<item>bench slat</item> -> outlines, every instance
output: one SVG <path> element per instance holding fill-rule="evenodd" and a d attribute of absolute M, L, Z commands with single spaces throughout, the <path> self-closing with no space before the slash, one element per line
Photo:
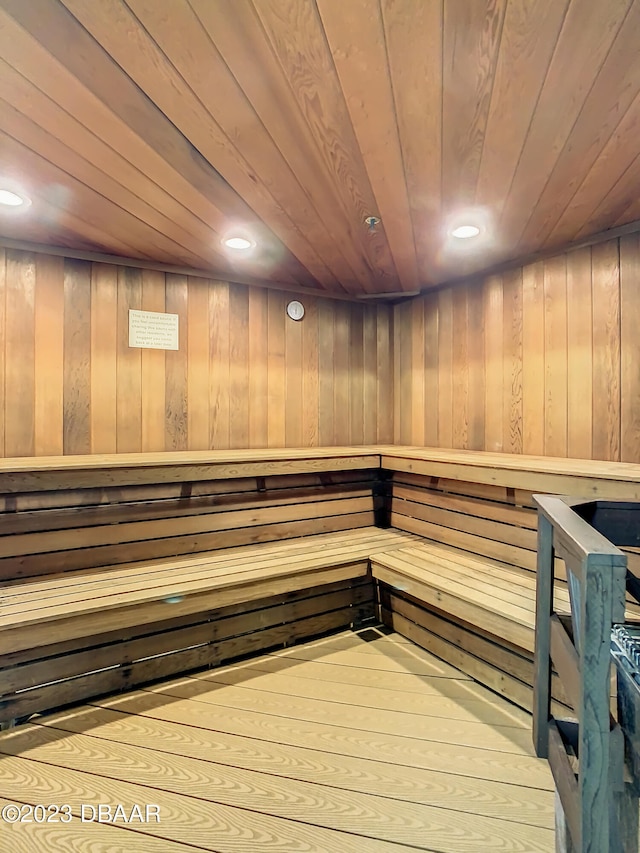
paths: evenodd
<path fill-rule="evenodd" d="M 301 504 L 253 508 L 239 511 L 212 511 L 204 515 L 190 515 L 171 518 L 152 519 L 142 522 L 112 524 L 108 523 L 95 527 L 73 529 L 72 538 L 68 530 L 60 530 L 18 535 L 0 538 L 0 558 L 23 555 L 124 543 L 211 532 L 298 520 L 372 511 L 372 498 L 370 494 L 361 497 L 313 502 Z"/>
<path fill-rule="evenodd" d="M 358 560 L 368 557 L 372 549 L 395 547 L 406 544 L 408 537 L 391 534 L 379 537 L 372 533 L 366 537 L 351 537 L 343 541 L 318 537 L 309 537 L 301 541 L 297 549 L 272 547 L 251 555 L 237 553 L 230 557 L 223 552 L 212 553 L 197 562 L 172 560 L 130 565 L 126 571 L 96 570 L 89 576 L 62 576 L 44 585 L 22 585 L 12 594 L 6 595 L 0 590 L 1 626 L 12 619 L 19 620 L 22 614 L 42 618 L 58 609 L 74 605 L 81 611 L 84 602 L 90 602 L 99 597 L 107 598 L 123 593 L 129 595 L 140 594 L 150 599 L 160 596 L 175 595 L 197 583 L 206 586 L 215 577 L 228 577 L 230 585 L 243 573 L 252 573 L 277 568 L 285 561 L 301 569 Z"/>
<path fill-rule="evenodd" d="M 126 543 L 119 546 L 101 546 L 25 557 L 19 556 L 0 560 L 0 578 L 25 578 L 50 572 L 54 573 L 97 566 L 112 565 L 207 551 L 296 537 L 371 526 L 374 522 L 373 511 L 256 526 L 147 541 Z"/>
<path fill-rule="evenodd" d="M 463 531 L 438 525 L 398 513 L 392 511 L 391 520 L 393 527 L 417 534 L 427 539 L 458 547 L 471 553 L 479 554 L 535 572 L 536 556 L 534 552 L 504 543 L 486 539 L 480 536 L 470 534 Z"/>

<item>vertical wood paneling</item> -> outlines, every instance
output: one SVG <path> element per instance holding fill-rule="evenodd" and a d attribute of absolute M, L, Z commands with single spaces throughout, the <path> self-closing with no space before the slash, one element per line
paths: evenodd
<path fill-rule="evenodd" d="M 523 419 L 522 408 L 522 344 L 523 322 L 522 283 L 522 270 L 518 269 L 503 274 L 503 315 L 504 319 L 503 352 L 504 403 L 503 408 L 503 447 L 506 452 L 522 453 L 522 423 Z"/>
<path fill-rule="evenodd" d="M 268 398 L 267 375 L 267 305 L 266 294 L 260 289 L 254 287 L 249 289 L 248 295 L 249 303 L 249 321 L 248 325 L 249 343 L 249 446 L 253 448 L 263 448 L 268 446 Z"/>
<path fill-rule="evenodd" d="M 345 444 L 350 444 L 351 435 L 350 430 L 351 425 L 350 410 L 351 399 L 349 374 L 350 362 L 349 346 L 350 342 L 349 335 L 350 307 L 348 303 L 334 303 L 334 359 L 335 363 L 334 374 L 334 411 L 336 434 L 345 437 Z"/>
<path fill-rule="evenodd" d="M 394 310 L 394 322 L 392 331 L 393 351 L 394 355 L 393 366 L 393 386 L 394 392 L 392 400 L 395 442 L 404 444 L 403 436 L 404 432 L 402 416 L 405 408 L 411 404 L 407 393 L 401 391 L 401 373 L 403 366 L 401 343 L 401 328 L 407 334 L 407 321 L 403 313 L 407 310 L 402 304 Z M 403 408 L 399 405 L 402 398 Z"/>
<path fill-rule="evenodd" d="M 64 451 L 64 408 L 63 404 L 64 392 L 63 372 L 64 360 L 64 258 L 36 255 L 35 307 L 35 431 L 34 442 L 36 455 L 61 455 Z"/>
<path fill-rule="evenodd" d="M 297 447 L 302 445 L 302 406 L 303 402 L 302 393 L 302 334 L 304 321 L 295 321 L 286 315 L 284 322 L 285 349 L 285 446 Z"/>
<path fill-rule="evenodd" d="M 239 448 L 248 447 L 249 435 L 249 355 L 248 341 L 249 311 L 248 292 L 246 288 L 231 287 L 229 294 L 229 379 L 229 403 L 230 407 L 229 418 L 230 446 Z"/>
<path fill-rule="evenodd" d="M 412 406 L 412 393 L 413 381 L 411 364 L 413 351 L 412 336 L 412 318 L 415 308 L 412 302 L 406 302 L 399 306 L 397 315 L 399 319 L 398 327 L 394 329 L 394 350 L 399 365 L 394 384 L 396 417 L 400 425 L 400 434 L 399 439 L 401 444 L 412 444 L 412 424 L 411 420 Z"/>
<path fill-rule="evenodd" d="M 142 282 L 141 271 L 127 268 L 118 268 L 117 275 L 117 385 L 116 410 L 117 452 L 140 452 L 142 443 L 141 366 L 141 348 L 129 348 L 129 309 L 141 310 Z"/>
<path fill-rule="evenodd" d="M 492 276 L 483 281 L 483 297 L 485 340 L 485 449 L 493 451 L 502 451 L 504 447 L 504 424 L 502 413 L 504 362 L 503 305 L 503 282 L 501 276 Z"/>
<path fill-rule="evenodd" d="M 209 418 L 209 344 L 209 293 L 206 282 L 191 277 L 188 282 L 187 345 L 187 442 L 189 449 L 208 449 L 210 429 Z"/>
<path fill-rule="evenodd" d="M 468 285 L 462 285 L 452 290 L 453 306 L 453 335 L 455 342 L 452 353 L 453 425 L 452 429 L 453 437 L 453 447 L 457 448 L 468 449 L 469 417 L 469 358 L 468 343 L 469 333 L 468 310 Z"/>
<path fill-rule="evenodd" d="M 592 247 L 593 339 L 593 383 L 594 393 L 593 454 L 595 458 L 616 461 L 620 460 L 620 288 L 618 243 L 614 241 Z"/>
<path fill-rule="evenodd" d="M 118 341 L 118 271 L 115 266 L 104 264 L 93 264 L 91 272 L 91 314 L 90 318 L 91 342 L 91 382 L 90 425 L 91 453 L 117 453 L 117 363 Z"/>
<path fill-rule="evenodd" d="M 230 369 L 229 358 L 230 341 L 229 336 L 229 285 L 222 282 L 214 282 L 209 289 L 210 360 L 209 408 L 210 412 L 210 447 L 214 449 L 228 448 L 230 440 L 229 425 L 229 404 L 228 393 Z"/>
<path fill-rule="evenodd" d="M 268 311 L 268 392 L 269 413 L 268 426 L 268 447 L 284 447 L 286 442 L 286 381 L 285 358 L 285 311 L 286 301 L 283 294 L 269 291 L 267 295 Z"/>
<path fill-rule="evenodd" d="M 575 458 L 590 458 L 592 454 L 593 425 L 592 418 L 593 376 L 593 353 L 592 284 L 591 280 L 592 268 L 591 247 L 567 254 L 567 319 L 568 377 L 568 456 Z"/>
<path fill-rule="evenodd" d="M 65 454 L 82 454 L 91 452 L 90 408 L 91 404 L 91 328 L 88 319 L 91 315 L 91 265 L 86 261 L 66 260 L 64 264 L 64 346 L 63 365 L 64 399 L 64 434 L 63 445 Z"/>
<path fill-rule="evenodd" d="M 334 396 L 333 390 L 335 381 L 334 341 L 335 337 L 334 318 L 334 303 L 328 300 L 321 299 L 318 306 L 319 362 L 319 429 L 321 446 L 330 446 L 336 444 Z"/>
<path fill-rule="evenodd" d="M 386 305 L 335 302 L 326 298 L 304 297 L 306 313 L 301 323 L 288 320 L 285 311 L 290 295 L 281 292 L 171 274 L 2 250 L 0 257 L 0 425 L 0 453 L 15 455 L 94 452 L 99 453 L 242 447 L 338 445 L 393 441 L 393 374 L 392 309 Z M 128 344 L 128 311 L 132 308 L 179 315 L 179 351 L 130 348 Z"/>
<path fill-rule="evenodd" d="M 438 340 L 439 344 L 438 358 L 439 393 L 438 422 L 439 446 L 453 447 L 453 379 L 452 375 L 453 363 L 454 330 L 453 325 L 453 304 L 451 288 L 438 292 L 438 307 L 439 319 Z"/>
<path fill-rule="evenodd" d="M 379 306 L 376 310 L 377 360 L 377 413 L 376 417 L 377 439 L 378 443 L 392 443 L 394 438 L 394 340 L 394 323 L 392 310 L 386 306 Z"/>
<path fill-rule="evenodd" d="M 406 417 L 411 420 L 411 440 L 421 446 L 425 444 L 425 385 L 424 381 L 426 349 L 425 342 L 425 325 L 424 304 L 422 300 L 416 304 L 412 304 L 412 310 L 410 315 L 412 352 L 409 370 L 411 378 L 411 395 L 407 405 Z"/>
<path fill-rule="evenodd" d="M 640 239 L 634 236 L 594 247 L 457 288 L 447 288 L 395 307 L 349 304 L 305 297 L 306 317 L 301 323 L 285 327 L 286 293 L 76 261 L 63 261 L 12 250 L 0 255 L 0 391 L 0 451 L 12 456 L 55 452 L 57 443 L 65 453 L 171 449 L 181 447 L 277 446 L 292 441 L 305 445 L 379 441 L 434 445 L 474 447 L 640 461 L 640 377 L 636 330 L 640 307 Z M 128 310 L 141 307 L 180 314 L 180 350 L 176 353 L 128 348 Z"/>
<path fill-rule="evenodd" d="M 632 235 L 495 275 L 446 288 L 394 309 L 395 334 L 401 351 L 395 358 L 396 376 L 410 372 L 413 380 L 407 389 L 400 378 L 396 384 L 396 442 L 429 445 L 580 458 L 640 461 L 640 375 L 636 328 L 640 314 L 640 237 Z M 424 384 L 425 430 L 420 424 L 414 388 L 422 371 Z M 424 351 L 417 349 L 414 332 L 423 323 Z M 438 431 L 428 425 L 438 422 Z"/>
<path fill-rule="evenodd" d="M 474 450 L 479 450 L 484 447 L 485 435 L 485 419 L 484 396 L 485 377 L 484 368 L 484 323 L 482 289 L 476 286 L 471 286 L 468 292 L 467 314 L 468 330 L 468 448 Z"/>
<path fill-rule="evenodd" d="M 364 443 L 364 373 L 366 366 L 364 362 L 363 311 L 361 305 L 353 304 L 350 306 L 349 329 L 349 367 L 350 403 L 350 417 L 349 444 L 359 445 Z"/>
<path fill-rule="evenodd" d="M 376 418 L 377 408 L 377 329 L 376 317 L 378 310 L 375 305 L 366 305 L 363 311 L 363 364 L 364 368 L 363 385 L 363 444 L 375 444 L 377 440 Z"/>
<path fill-rule="evenodd" d="M 34 397 L 35 370 L 34 354 L 35 255 L 8 251 L 6 257 L 6 277 L 5 392 L 4 400 L 5 418 L 5 454 L 11 456 L 29 456 L 34 454 L 34 420 L 35 416 Z"/>
<path fill-rule="evenodd" d="M 4 456 L 5 452 L 5 412 L 6 404 L 5 381 L 5 353 L 7 332 L 6 319 L 6 291 L 7 271 L 6 250 L 0 247 L 0 331 L 3 333 L 0 341 L 0 455 Z"/>
<path fill-rule="evenodd" d="M 142 392 L 141 404 L 142 430 L 142 450 L 147 451 L 162 451 L 165 447 L 165 419 L 166 399 L 165 376 L 166 365 L 165 360 L 165 351 L 156 349 L 142 349 L 141 354 Z M 162 313 L 166 310 L 165 287 L 165 274 L 150 270 L 142 270 L 142 310 Z M 208 447 L 208 435 L 205 447 Z M 208 403 L 208 388 L 206 395 Z"/>
<path fill-rule="evenodd" d="M 303 339 L 302 386 L 302 446 L 319 446 L 319 348 L 318 303 L 314 301 L 307 305 L 302 327 Z M 369 418 L 369 423 L 373 423 L 375 431 L 375 418 Z"/>
<path fill-rule="evenodd" d="M 166 412 L 165 431 L 165 441 L 167 449 L 176 450 L 188 450 L 188 300 L 189 296 L 188 277 L 180 275 L 168 274 L 166 278 L 165 293 L 165 303 L 167 313 L 177 314 L 179 318 L 179 350 L 165 352 L 166 381 L 165 386 L 165 408 Z"/>
<path fill-rule="evenodd" d="M 424 433 L 426 446 L 437 446 L 439 437 L 438 428 L 439 394 L 439 364 L 438 333 L 439 329 L 438 298 L 434 293 L 424 297 L 424 335 L 425 357 L 424 397 L 426 406 L 425 417 L 425 428 Z"/>
<path fill-rule="evenodd" d="M 545 350 L 544 315 L 544 280 L 542 263 L 536 263 L 523 268 L 523 440 L 523 452 L 527 454 L 544 455 L 544 423 L 545 401 L 544 368 Z"/>
<path fill-rule="evenodd" d="M 566 305 L 566 256 L 558 256 L 544 262 L 545 360 L 544 454 L 548 456 L 566 456 L 567 450 L 567 328 Z"/>
<path fill-rule="evenodd" d="M 620 239 L 620 295 L 621 331 L 621 462 L 640 462 L 640 362 L 638 340 L 638 326 L 640 315 L 640 235 L 635 234 Z"/>

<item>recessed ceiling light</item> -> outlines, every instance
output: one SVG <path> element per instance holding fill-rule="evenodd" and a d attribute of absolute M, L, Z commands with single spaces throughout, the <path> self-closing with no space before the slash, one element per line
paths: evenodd
<path fill-rule="evenodd" d="M 238 250 L 246 250 L 250 248 L 254 245 L 250 240 L 244 237 L 235 236 L 224 239 L 224 245 L 231 249 Z"/>
<path fill-rule="evenodd" d="M 477 226 L 471 225 L 460 225 L 451 231 L 452 236 L 461 239 L 466 239 L 474 237 L 479 235 L 480 230 Z"/>
<path fill-rule="evenodd" d="M 0 189 L 0 204 L 11 207 L 18 207 L 29 203 L 28 199 L 8 189 Z"/>

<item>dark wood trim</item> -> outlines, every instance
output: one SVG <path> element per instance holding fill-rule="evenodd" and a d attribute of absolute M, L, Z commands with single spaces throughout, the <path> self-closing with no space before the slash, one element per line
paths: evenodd
<path fill-rule="evenodd" d="M 59 256 L 67 258 L 157 271 L 242 285 L 277 290 L 300 295 L 360 303 L 356 296 L 343 293 L 336 293 L 304 286 L 260 279 L 235 273 L 229 275 L 228 273 L 220 274 L 210 270 L 178 266 L 102 253 L 48 245 L 17 240 L 0 236 L 0 247 L 7 249 Z"/>

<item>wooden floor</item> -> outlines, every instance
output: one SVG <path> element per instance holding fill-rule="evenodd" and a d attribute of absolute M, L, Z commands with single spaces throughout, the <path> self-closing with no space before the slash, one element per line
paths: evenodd
<path fill-rule="evenodd" d="M 252 853 L 312 851 L 319 853 L 400 853 L 404 851 L 553 851 L 553 788 L 547 763 L 532 757 L 530 717 L 397 635 L 370 628 L 357 634 L 347 633 L 54 714 L 0 735 L 0 809 L 10 803 L 70 805 L 70 821 L 55 823 L 0 823 L 0 850 L 15 853 L 187 853 L 194 850 Z M 98 803 L 111 807 L 112 824 L 90 821 Z M 43 810 L 22 808 L 21 818 L 43 819 Z M 153 809 L 145 815 L 145 804 L 159 807 L 159 823 Z M 3 813 L 9 820 L 16 816 L 10 808 Z M 67 821 L 66 809 L 56 816 Z"/>

